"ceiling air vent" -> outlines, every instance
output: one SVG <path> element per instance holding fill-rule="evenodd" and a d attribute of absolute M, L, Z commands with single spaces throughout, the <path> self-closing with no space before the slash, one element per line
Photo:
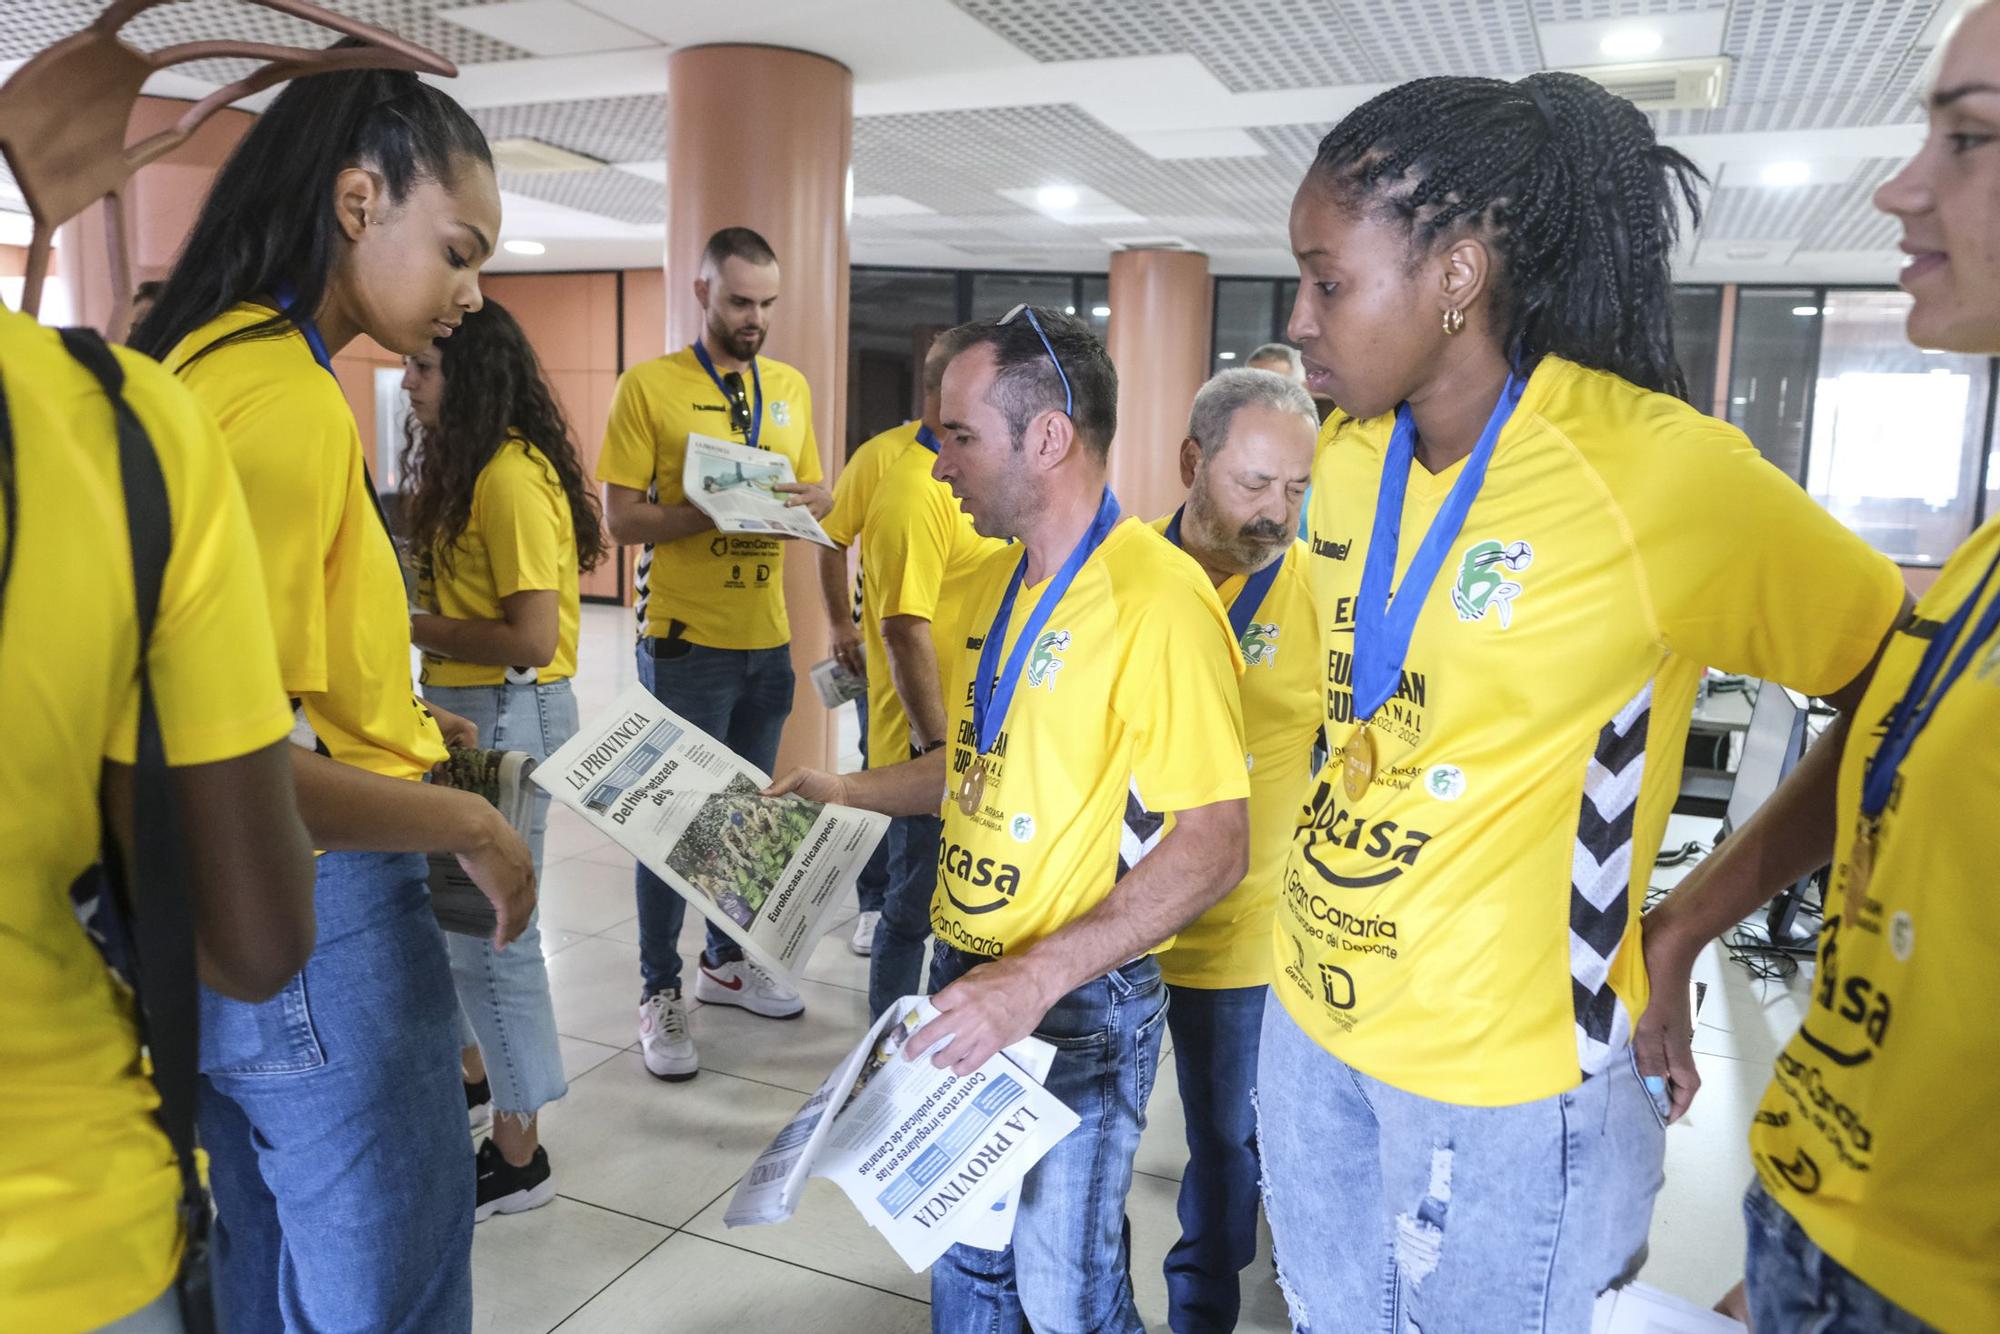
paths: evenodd
<path fill-rule="evenodd" d="M 1179 236 L 1153 236 L 1149 237 L 1111 237 L 1103 238 L 1108 246 L 1119 250 L 1174 250 L 1191 251 L 1197 249 L 1191 242 Z"/>
<path fill-rule="evenodd" d="M 1668 62 L 1619 64 L 1576 68 L 1568 71 L 1591 79 L 1613 93 L 1634 103 L 1641 111 L 1692 110 L 1716 109 L 1722 105 L 1726 93 L 1731 60 L 1727 56 Z"/>
<path fill-rule="evenodd" d="M 596 170 L 604 166 L 599 160 L 528 137 L 514 137 L 492 140 L 489 145 L 496 169 L 500 171 L 530 173 L 552 173 Z"/>

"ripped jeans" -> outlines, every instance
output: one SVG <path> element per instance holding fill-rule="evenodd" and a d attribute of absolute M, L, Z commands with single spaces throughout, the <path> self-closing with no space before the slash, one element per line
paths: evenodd
<path fill-rule="evenodd" d="M 1295 1328 L 1315 1334 L 1493 1331 L 1586 1334 L 1597 1295 L 1632 1278 L 1643 1260 L 1654 1198 L 1663 1181 L 1664 1122 L 1628 1051 L 1574 1090 L 1541 1100 L 1505 1107 L 1456 1106 L 1405 1093 L 1347 1066 L 1304 1033 L 1274 996 L 1265 1009 L 1259 1067 L 1259 1135 L 1274 1252 Z"/>

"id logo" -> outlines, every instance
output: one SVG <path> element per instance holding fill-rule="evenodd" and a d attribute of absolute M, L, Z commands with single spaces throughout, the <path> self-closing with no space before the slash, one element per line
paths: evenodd
<path fill-rule="evenodd" d="M 1009 825 L 1009 832 L 1017 842 L 1026 843 L 1035 838 L 1036 824 L 1032 815 L 1023 813 L 1014 816 Z"/>

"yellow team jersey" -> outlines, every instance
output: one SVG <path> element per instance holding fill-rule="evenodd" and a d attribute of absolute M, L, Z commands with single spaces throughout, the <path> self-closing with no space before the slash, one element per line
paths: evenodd
<path fill-rule="evenodd" d="M 1319 726 L 1319 618 L 1312 600 L 1306 544 L 1295 541 L 1280 558 L 1280 569 L 1251 616 L 1238 646 L 1245 666 L 1240 685 L 1249 774 L 1250 855 L 1247 876 L 1230 894 L 1180 932 L 1161 960 L 1163 977 L 1172 985 L 1204 989 L 1259 987 L 1271 982 L 1271 926 L 1292 835 L 1310 779 L 1312 745 Z M 1215 589 L 1226 611 L 1233 610 L 1248 580 L 1239 574 Z M 1151 525 L 1163 534 L 1171 515 Z"/>
<path fill-rule="evenodd" d="M 1835 855 L 1810 1009 L 1777 1063 L 1751 1132 L 1753 1158 L 1764 1186 L 1828 1255 L 1892 1301 L 1941 1330 L 2000 1330 L 2000 1129 L 1993 1098 L 2000 1061 L 2000 934 L 1992 844 L 2000 798 L 2000 639 L 1988 640 L 1940 702 L 1904 760 L 1877 836 L 1874 866 L 1859 915 L 1850 915 L 1848 901 L 1864 771 L 1933 634 L 1969 599 L 2000 549 L 2000 520 L 1989 521 L 1959 550 L 1884 654 L 1847 737 L 1838 778 Z M 1973 620 L 2000 595 L 1997 580 L 1974 607 Z"/>
<path fill-rule="evenodd" d="M 1337 759 L 1313 785 L 1288 862 L 1276 934 L 1276 993 L 1303 1028 L 1338 1058 L 1402 1090 L 1461 1105 L 1509 1105 L 1562 1093 L 1622 1053 L 1647 996 L 1637 917 L 1677 789 L 1696 682 L 1709 665 L 1824 694 L 1856 678 L 1886 634 L 1904 595 L 1899 572 L 1759 456 L 1740 432 L 1673 399 L 1551 356 L 1536 368 L 1492 455 L 1489 473 L 1422 606 L 1397 689 L 1370 723 L 1378 758 L 1375 780 L 1357 802 L 1345 796 Z M 1315 463 L 1311 517 L 1312 581 L 1325 624 L 1324 697 L 1328 741 L 1337 751 L 1356 731 L 1350 681 L 1357 598 L 1393 416 L 1329 422 Z M 1465 463 L 1434 475 L 1411 463 L 1394 588 Z"/>
<path fill-rule="evenodd" d="M 904 615 L 927 619 L 942 684 L 952 652 L 967 637 L 965 600 L 972 570 L 1004 543 L 979 536 L 947 485 L 931 476 L 936 456 L 928 447 L 913 445 L 897 456 L 880 480 L 862 527 L 863 640 L 870 686 L 868 751 L 871 768 L 909 760 L 910 721 L 891 677 L 881 626 L 886 617 Z"/>
<path fill-rule="evenodd" d="M 538 684 L 567 680 L 575 674 L 579 624 L 578 559 L 573 516 L 560 479 L 546 457 L 531 443 L 513 436 L 492 456 L 475 481 L 471 511 L 448 564 L 435 552 L 420 577 L 418 599 L 423 609 L 458 620 L 504 620 L 501 600 L 523 591 L 555 591 L 558 595 L 558 644 L 553 660 L 535 673 Z M 508 681 L 507 667 L 460 662 L 426 652 L 423 658 L 423 684 L 447 687 L 498 685 Z"/>
<path fill-rule="evenodd" d="M 910 421 L 872 436 L 859 445 L 848 458 L 836 481 L 833 492 L 833 506 L 821 521 L 822 528 L 837 545 L 847 548 L 861 535 L 865 519 L 879 483 L 898 458 L 916 443 L 921 421 Z"/>
<path fill-rule="evenodd" d="M 642 583 L 640 612 L 646 636 L 683 639 L 712 648 L 745 650 L 778 647 L 790 640 L 783 584 L 783 543 L 780 539 L 705 531 L 652 547 Z M 655 495 L 662 505 L 685 501 L 682 479 L 689 433 L 742 443 L 731 431 L 727 401 L 688 347 L 632 368 L 620 376 L 597 468 L 599 481 Z M 755 360 L 765 402 L 758 446 L 788 458 L 800 483 L 821 482 L 823 473 L 811 420 L 811 395 L 803 374 L 783 363 L 761 357 Z M 755 394 L 746 375 L 746 394 Z"/>
<path fill-rule="evenodd" d="M 271 310 L 246 302 L 190 333 L 164 360 L 217 420 L 240 479 L 259 548 L 284 689 L 301 702 L 307 720 L 332 758 L 386 776 L 417 779 L 447 757 L 438 727 L 411 686 L 408 602 L 399 555 L 381 517 L 365 470 L 357 427 L 337 381 L 316 362 L 304 337 L 295 330 L 276 338 L 240 342 L 198 355 L 220 338 L 269 318 Z"/>
<path fill-rule="evenodd" d="M 0 1054 L 7 1092 L 0 1099 L 0 1329 L 62 1332 L 94 1329 L 143 1307 L 165 1290 L 178 1270 L 180 1180 L 171 1146 L 152 1115 L 159 1100 L 143 1069 L 129 993 L 117 986 L 72 911 L 69 887 L 100 855 L 99 787 L 104 759 L 132 762 L 137 714 L 137 627 L 127 522 L 110 406 L 96 381 L 30 318 L 0 310 L 0 373 L 13 432 L 19 531 L 0 535 L 15 560 L 0 609 L 0 699 L 6 700 L 6 763 L 0 766 Z M 152 438 L 175 522 L 149 656 L 167 760 L 176 767 L 236 759 L 283 740 L 290 727 L 249 519 L 216 427 L 190 396 L 151 360 L 120 350 L 125 397 Z"/>
<path fill-rule="evenodd" d="M 967 816 L 953 794 L 945 801 L 938 881 L 932 904 L 932 927 L 942 942 L 989 957 L 1027 947 L 1089 911 L 1107 896 L 1120 876 L 1160 840 L 1166 813 L 1248 797 L 1237 653 L 1217 594 L 1197 564 L 1137 518 L 1118 524 L 1086 562 L 1036 639 L 996 742 L 979 812 Z M 974 760 L 971 695 L 981 647 L 1023 551 L 1013 548 L 992 552 L 969 577 L 967 630 L 946 669 L 952 735 L 947 779 L 954 788 Z M 1047 581 L 1020 590 L 1004 643 L 1009 647 L 1049 586 Z"/>

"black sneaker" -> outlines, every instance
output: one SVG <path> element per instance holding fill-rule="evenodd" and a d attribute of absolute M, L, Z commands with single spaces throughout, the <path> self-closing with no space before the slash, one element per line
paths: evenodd
<path fill-rule="evenodd" d="M 540 1207 L 553 1199 L 556 1193 L 546 1150 L 538 1146 L 529 1164 L 518 1168 L 508 1162 L 490 1138 L 480 1145 L 477 1156 L 477 1186 L 475 1222 L 483 1222 L 495 1213 L 518 1213 Z"/>
<path fill-rule="evenodd" d="M 488 1080 L 483 1078 L 476 1082 L 464 1081 L 470 1133 L 475 1136 L 482 1135 L 489 1130 L 492 1122 L 492 1096 Z"/>

